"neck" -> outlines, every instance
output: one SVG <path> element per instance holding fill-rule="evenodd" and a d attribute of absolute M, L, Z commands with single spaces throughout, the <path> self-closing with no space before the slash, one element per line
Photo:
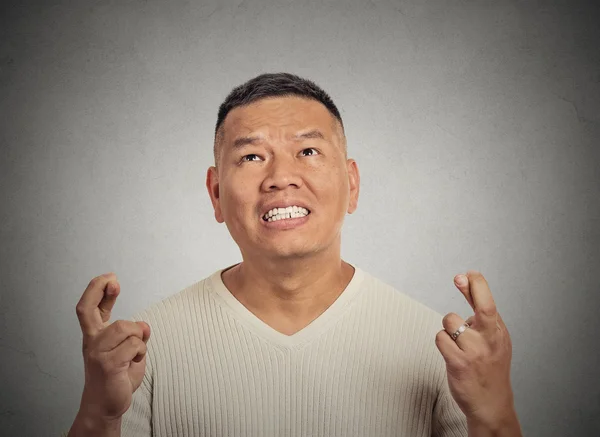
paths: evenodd
<path fill-rule="evenodd" d="M 274 325 L 289 326 L 283 330 L 293 331 L 297 327 L 301 328 L 316 318 L 328 308 L 344 290 L 354 274 L 354 268 L 340 258 L 339 248 L 333 253 L 323 253 L 301 258 L 273 259 L 256 256 L 243 256 L 243 262 L 224 272 L 222 278 L 226 286 L 239 301 L 256 315 L 268 323 Z"/>

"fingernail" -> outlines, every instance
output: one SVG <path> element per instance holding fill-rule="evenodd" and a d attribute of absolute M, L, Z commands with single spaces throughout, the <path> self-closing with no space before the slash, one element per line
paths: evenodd
<path fill-rule="evenodd" d="M 468 282 L 466 276 L 462 275 L 457 275 L 455 278 L 455 283 L 460 286 L 463 286 L 467 284 Z"/>

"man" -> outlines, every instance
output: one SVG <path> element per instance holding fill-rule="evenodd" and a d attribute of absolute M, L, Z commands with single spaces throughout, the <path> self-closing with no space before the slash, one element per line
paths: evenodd
<path fill-rule="evenodd" d="M 132 321 L 108 322 L 120 288 L 113 272 L 93 278 L 76 307 L 82 330 L 86 379 L 80 409 L 69 436 L 439 436 L 520 436 L 510 381 L 511 340 L 483 276 L 474 270 L 455 277 L 455 283 L 476 314 L 465 322 L 455 313 L 442 316 L 340 258 L 341 230 L 345 214 L 356 210 L 361 180 L 356 162 L 348 158 L 342 118 L 329 96 L 312 82 L 290 74 L 263 74 L 234 89 L 219 109 L 214 146 L 215 166 L 208 168 L 206 183 L 218 223 L 224 222 L 241 251 L 242 262 L 219 271 L 137 314 Z"/>

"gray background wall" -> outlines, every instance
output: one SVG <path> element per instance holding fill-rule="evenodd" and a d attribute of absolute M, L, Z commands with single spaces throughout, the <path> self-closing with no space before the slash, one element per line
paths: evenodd
<path fill-rule="evenodd" d="M 224 225 L 216 224 L 204 185 L 205 171 L 212 162 L 212 133 L 219 104 L 231 88 L 262 72 L 288 71 L 313 79 L 329 92 L 341 110 L 347 129 L 350 155 L 357 160 L 363 179 L 358 212 L 348 217 L 344 228 L 343 257 L 444 314 L 453 310 L 465 317 L 472 312 L 452 283 L 453 275 L 474 268 L 485 274 L 514 342 L 512 379 L 519 416 L 526 436 L 600 436 L 599 331 L 600 247 L 600 53 L 599 8 L 590 2 L 456 1 L 279 1 L 169 2 L 149 1 L 72 1 L 3 3 L 0 24 L 1 196 L 0 261 L 0 429 L 3 436 L 51 436 L 69 428 L 78 408 L 83 384 L 81 335 L 74 307 L 91 278 L 107 271 L 116 272 L 122 289 L 112 320 L 124 318 L 241 258 Z"/>

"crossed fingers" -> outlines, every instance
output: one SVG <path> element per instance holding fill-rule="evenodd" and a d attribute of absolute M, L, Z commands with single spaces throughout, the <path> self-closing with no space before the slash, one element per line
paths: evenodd
<path fill-rule="evenodd" d="M 455 356 L 461 352 L 480 350 L 485 345 L 491 345 L 495 343 L 498 337 L 498 331 L 506 327 L 498 311 L 487 281 L 480 272 L 469 270 L 466 275 L 457 275 L 454 282 L 473 310 L 475 314 L 465 320 L 455 313 L 449 313 L 442 319 L 443 330 L 439 332 L 436 339 L 444 356 Z M 455 340 L 451 336 L 465 323 L 469 324 L 468 328 L 459 333 Z"/>

